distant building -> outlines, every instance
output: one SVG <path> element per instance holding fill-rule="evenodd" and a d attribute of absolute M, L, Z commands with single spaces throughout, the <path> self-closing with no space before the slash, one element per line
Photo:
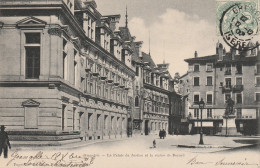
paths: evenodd
<path fill-rule="evenodd" d="M 189 72 L 186 73 L 178 78 L 176 82 L 175 81 L 177 88 L 176 86 L 177 90 L 176 89 L 177 94 L 181 95 L 181 115 L 180 113 L 181 118 L 181 122 L 177 124 L 179 128 L 181 134 L 182 133 L 190 133 L 191 129 L 189 126 L 190 123 L 189 122 L 188 118 L 191 113 L 191 110 L 189 109 L 190 105 L 189 96 L 190 92 L 191 84 L 192 81 L 190 77 Z"/>
<path fill-rule="evenodd" d="M 196 52 L 194 58 L 190 58 L 185 60 L 189 65 L 188 74 L 180 78 L 179 88 L 181 94 L 189 101 L 185 106 L 186 109 L 183 118 L 189 119 L 189 122 L 193 124 L 192 131 L 194 133 L 198 132 L 198 121 L 200 121 L 200 112 L 198 108 L 198 103 L 202 97 L 206 104 L 203 113 L 203 132 L 209 134 L 218 134 L 221 130 L 223 123 L 223 115 L 225 114 L 226 100 L 230 97 L 235 103 L 236 127 L 238 132 L 246 135 L 259 134 L 259 122 L 260 100 L 260 64 L 258 63 L 260 59 L 259 47 L 248 51 L 238 52 L 232 48 L 230 52 L 226 52 L 221 43 L 218 43 L 216 49 L 216 54 L 207 56 L 199 57 Z"/>
<path fill-rule="evenodd" d="M 143 83 L 144 81 L 143 92 L 144 105 L 143 116 L 143 128 L 145 135 L 147 135 L 154 132 L 158 133 L 158 131 L 163 129 L 167 131 L 169 126 L 168 122 L 169 118 L 170 106 L 169 95 L 171 91 L 169 85 L 171 85 L 171 77 L 168 71 L 169 64 L 160 64 L 156 65 L 153 61 L 150 54 L 142 53 L 142 58 L 144 65 L 144 70 Z"/>

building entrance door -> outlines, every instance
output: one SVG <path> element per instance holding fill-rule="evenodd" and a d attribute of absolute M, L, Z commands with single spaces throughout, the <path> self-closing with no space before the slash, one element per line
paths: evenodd
<path fill-rule="evenodd" d="M 84 112 L 79 112 L 79 127 L 80 133 L 80 137 L 83 141 L 83 139 L 86 140 L 85 137 L 86 139 L 85 134 L 86 128 L 85 127 L 84 116 Z"/>
<path fill-rule="evenodd" d="M 149 133 L 149 128 L 148 123 L 149 125 L 149 120 L 145 120 L 145 135 L 148 135 Z"/>

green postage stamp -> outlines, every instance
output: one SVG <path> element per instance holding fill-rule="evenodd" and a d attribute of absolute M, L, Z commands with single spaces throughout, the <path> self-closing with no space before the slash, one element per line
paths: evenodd
<path fill-rule="evenodd" d="M 259 23 L 260 19 L 259 4 L 258 0 L 252 0 L 236 1 L 218 0 L 216 4 L 217 31 L 218 35 L 222 36 L 224 41 L 231 47 L 238 50 L 242 51 L 251 50 L 255 48 L 259 45 Z"/>

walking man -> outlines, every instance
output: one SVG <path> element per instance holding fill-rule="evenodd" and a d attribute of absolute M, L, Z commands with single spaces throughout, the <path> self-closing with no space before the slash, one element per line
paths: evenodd
<path fill-rule="evenodd" d="M 0 140 L 0 157 L 2 154 L 2 150 L 4 150 L 4 158 L 7 158 L 8 156 L 8 146 L 10 150 L 11 148 L 11 146 L 9 141 L 8 134 L 3 130 L 5 130 L 5 126 L 3 125 L 1 125 Z"/>
<path fill-rule="evenodd" d="M 163 140 L 166 136 L 166 132 L 163 128 L 162 133 Z"/>

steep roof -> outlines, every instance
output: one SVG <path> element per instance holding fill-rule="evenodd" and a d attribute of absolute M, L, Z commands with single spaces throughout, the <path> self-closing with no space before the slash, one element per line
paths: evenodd
<path fill-rule="evenodd" d="M 132 56 L 132 61 L 139 63 L 143 62 L 142 61 L 139 57 L 139 55 L 134 42 L 133 41 L 133 37 L 132 37 L 128 27 L 119 27 L 119 31 L 120 31 L 121 38 L 125 43 L 129 43 L 132 50 L 133 51 Z"/>
<path fill-rule="evenodd" d="M 132 41 L 132 37 L 128 28 L 126 27 L 119 27 L 120 33 L 121 31 L 122 37 L 121 38 L 125 41 Z"/>
<path fill-rule="evenodd" d="M 140 57 L 139 58 L 139 53 L 136 47 L 134 42 L 131 43 L 131 48 L 133 49 L 132 60 L 138 63 L 142 63 L 142 61 Z"/>
<path fill-rule="evenodd" d="M 156 66 L 156 65 L 150 55 L 143 52 L 142 51 L 143 63 L 147 63 L 146 62 L 150 64 L 148 65 L 152 68 L 150 69 L 154 69 Z"/>

